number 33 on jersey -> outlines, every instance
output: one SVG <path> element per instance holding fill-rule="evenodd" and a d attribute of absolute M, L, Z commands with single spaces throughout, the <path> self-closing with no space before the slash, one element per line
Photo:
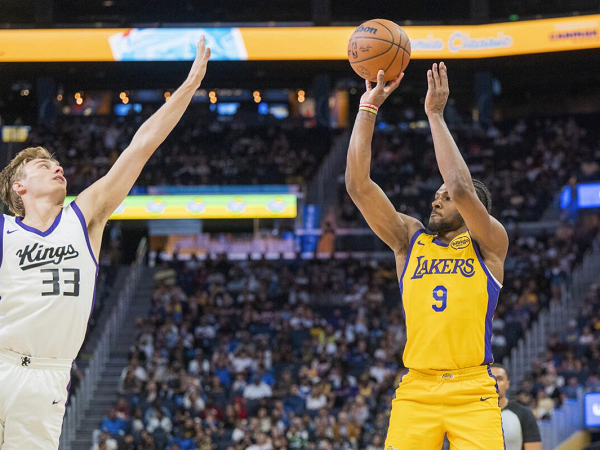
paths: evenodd
<path fill-rule="evenodd" d="M 456 369 L 476 366 L 493 362 L 491 347 L 492 319 L 501 286 L 494 278 L 486 267 L 477 245 L 468 232 L 460 234 L 448 245 L 419 229 L 411 239 L 404 269 L 399 281 L 402 298 L 402 305 L 407 327 L 407 341 L 403 358 L 404 366 L 416 369 Z"/>
<path fill-rule="evenodd" d="M 0 243 L 0 302 L 0 346 L 22 354 L 63 359 L 75 359 L 84 338 L 88 321 L 93 306 L 98 265 L 90 247 L 85 220 L 76 203 L 72 202 L 62 210 L 48 230 L 38 230 L 23 223 L 20 218 L 5 215 L 0 217 L 1 238 Z"/>

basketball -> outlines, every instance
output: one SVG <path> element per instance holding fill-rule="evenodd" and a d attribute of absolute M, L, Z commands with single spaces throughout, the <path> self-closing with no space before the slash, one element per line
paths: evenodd
<path fill-rule="evenodd" d="M 410 60 L 411 52 L 411 46 L 409 38 L 405 31 L 398 25 L 390 20 L 380 19 L 375 19 L 363 22 L 353 33 L 348 44 L 348 58 L 351 66 L 356 73 L 363 78 L 370 81 L 376 81 L 378 70 L 384 70 L 385 74 L 384 78 L 386 82 L 392 80 L 405 70 Z"/>

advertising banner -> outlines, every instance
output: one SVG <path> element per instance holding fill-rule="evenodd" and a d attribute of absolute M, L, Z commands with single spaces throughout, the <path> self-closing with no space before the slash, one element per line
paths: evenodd
<path fill-rule="evenodd" d="M 200 35 L 205 34 L 215 61 L 274 60 L 343 60 L 347 58 L 347 43 L 355 27 L 218 27 L 214 28 L 169 28 L 22 30 L 0 30 L 0 62 L 116 61 L 188 61 L 193 59 Z M 426 26 L 403 26 L 411 40 L 412 57 L 418 59 L 447 59 L 495 57 L 600 48 L 600 15 L 581 16 L 478 25 Z"/>
<path fill-rule="evenodd" d="M 118 207 L 111 217 L 112 220 L 168 219 L 227 219 L 282 218 L 294 218 L 297 214 L 297 200 L 296 195 L 205 195 L 201 196 L 187 195 L 165 195 L 155 196 L 149 195 L 127 196 L 123 203 Z M 66 197 L 65 205 L 71 202 L 76 197 Z"/>

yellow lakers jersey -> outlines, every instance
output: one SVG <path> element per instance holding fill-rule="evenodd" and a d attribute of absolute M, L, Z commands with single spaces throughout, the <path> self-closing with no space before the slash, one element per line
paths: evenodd
<path fill-rule="evenodd" d="M 478 248 L 468 232 L 460 234 L 448 244 L 443 243 L 434 236 L 418 230 L 411 239 L 403 272 L 399 280 L 403 309 L 407 330 L 407 342 L 403 356 L 404 366 L 414 369 L 431 369 L 448 370 L 472 367 L 493 362 L 491 346 L 492 320 L 501 286 L 490 273 L 485 264 Z"/>

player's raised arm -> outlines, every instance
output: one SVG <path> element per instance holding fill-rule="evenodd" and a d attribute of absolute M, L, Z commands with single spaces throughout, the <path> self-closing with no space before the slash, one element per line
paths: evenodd
<path fill-rule="evenodd" d="M 494 256 L 504 261 L 508 247 L 508 237 L 506 231 L 499 221 L 492 217 L 477 196 L 469 170 L 444 120 L 443 113 L 449 94 L 447 68 L 443 62 L 438 67 L 437 63 L 427 72 L 428 90 L 425 102 L 425 110 L 429 120 L 438 166 L 451 199 L 455 203 L 458 210 L 473 237 L 481 247 L 485 257 Z"/>
<path fill-rule="evenodd" d="M 194 94 L 199 87 L 205 75 L 208 61 L 211 53 L 210 49 L 206 47 L 204 35 L 198 43 L 196 57 L 188 76 L 184 83 L 175 91 L 168 101 L 141 126 L 134 136 L 130 144 L 123 152 L 107 174 L 81 193 L 76 200 L 86 219 L 88 228 L 97 224 L 103 228 L 109 217 L 125 198 L 134 184 L 146 163 L 175 127 L 187 108 Z"/>
<path fill-rule="evenodd" d="M 423 227 L 417 220 L 397 212 L 381 188 L 370 179 L 371 146 L 376 116 L 372 111 L 359 110 L 354 126 L 350 141 L 348 153 L 345 180 L 348 193 L 363 215 L 371 228 L 395 253 L 402 253 L 408 247 L 409 232 Z M 368 104 L 380 107 L 388 96 L 398 87 L 404 75 L 403 73 L 385 87 L 384 72 L 379 70 L 377 86 L 372 87 L 370 82 L 366 81 L 367 90 L 361 98 L 361 104 Z"/>

